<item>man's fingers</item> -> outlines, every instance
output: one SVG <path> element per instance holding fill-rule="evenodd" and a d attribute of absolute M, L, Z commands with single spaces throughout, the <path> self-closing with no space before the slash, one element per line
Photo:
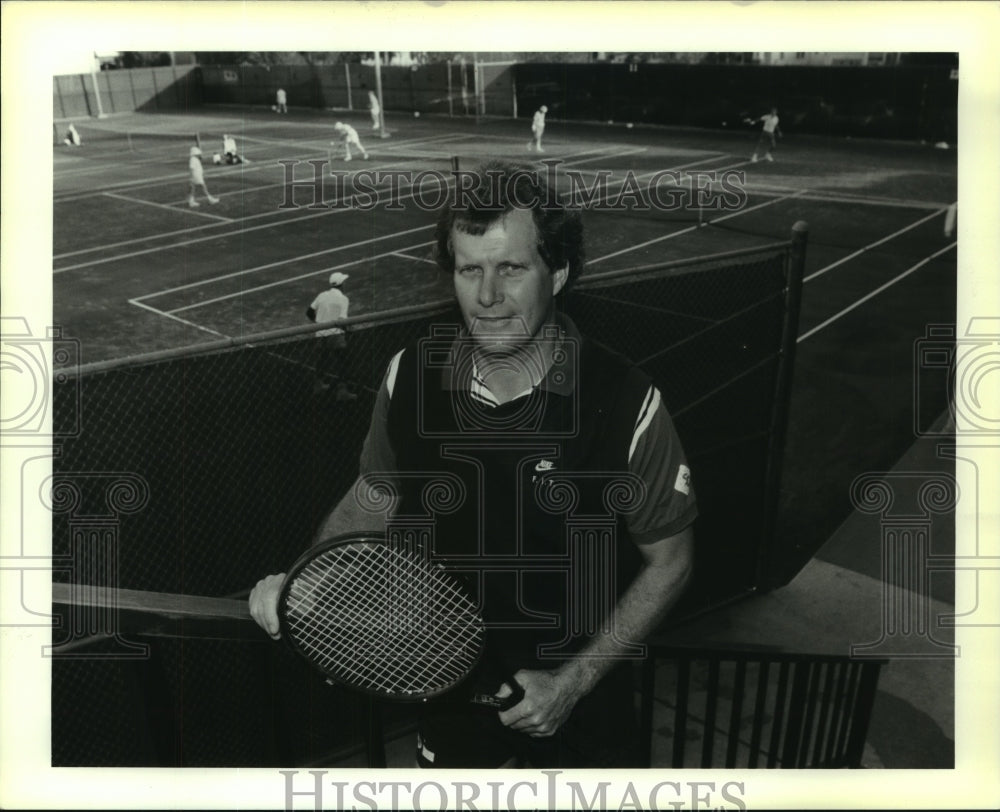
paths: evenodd
<path fill-rule="evenodd" d="M 284 573 L 265 576 L 252 590 L 249 599 L 249 610 L 252 618 L 274 639 L 280 639 L 280 626 L 277 614 L 277 603 L 281 585 L 284 579 Z"/>

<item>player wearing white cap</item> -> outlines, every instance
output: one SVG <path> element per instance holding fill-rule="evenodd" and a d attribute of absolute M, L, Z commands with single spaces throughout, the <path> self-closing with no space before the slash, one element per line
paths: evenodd
<path fill-rule="evenodd" d="M 201 206 L 194 197 L 199 187 L 204 193 L 209 203 L 214 204 L 218 203 L 219 199 L 211 195 L 208 190 L 205 182 L 201 158 L 202 152 L 200 148 L 196 146 L 191 146 L 189 153 L 189 173 L 190 171 L 188 205 L 193 208 Z"/>
<path fill-rule="evenodd" d="M 317 338 L 328 338 L 317 354 L 315 393 L 320 393 L 327 390 L 334 379 L 337 383 L 336 400 L 353 400 L 356 396 L 348 390 L 338 371 L 340 351 L 346 348 L 346 337 L 343 329 L 339 327 L 332 327 L 319 331 L 315 334 Z M 341 320 L 348 317 L 350 299 L 340 288 L 348 278 L 348 274 L 334 271 L 329 278 L 329 288 L 317 295 L 306 312 L 307 318 L 318 324 Z"/>
<path fill-rule="evenodd" d="M 547 112 L 547 106 L 543 105 L 534 113 L 531 129 L 533 135 L 533 139 L 529 141 L 527 147 L 528 151 L 534 150 L 538 152 L 545 152 L 541 145 L 542 137 L 545 127 L 545 116 Z"/>
<path fill-rule="evenodd" d="M 338 121 L 334 124 L 334 129 L 339 135 L 345 151 L 344 160 L 348 161 L 352 160 L 351 145 L 360 151 L 365 161 L 369 159 L 369 155 L 361 143 L 357 131 L 351 126 Z M 331 141 L 331 145 L 338 145 L 338 141 Z"/>
<path fill-rule="evenodd" d="M 347 317 L 349 308 L 349 297 L 339 288 L 348 278 L 347 274 L 339 272 L 333 272 L 329 278 L 329 288 L 317 295 L 306 312 L 307 318 L 319 324 L 339 320 Z M 321 331 L 317 335 L 343 335 L 343 329 L 337 327 Z"/>

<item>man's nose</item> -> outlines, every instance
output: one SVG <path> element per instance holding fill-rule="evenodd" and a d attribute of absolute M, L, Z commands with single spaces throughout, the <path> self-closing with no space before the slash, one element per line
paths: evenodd
<path fill-rule="evenodd" d="M 482 276 L 479 288 L 479 303 L 484 307 L 490 307 L 502 303 L 504 298 L 503 293 L 502 282 L 496 273 L 487 269 Z"/>

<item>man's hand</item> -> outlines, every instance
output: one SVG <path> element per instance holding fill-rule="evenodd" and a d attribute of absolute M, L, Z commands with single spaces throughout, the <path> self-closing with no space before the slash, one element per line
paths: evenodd
<path fill-rule="evenodd" d="M 575 687 L 555 671 L 520 670 L 513 677 L 524 688 L 525 696 L 518 704 L 499 714 L 500 722 L 510 728 L 534 737 L 550 737 L 564 724 L 580 697 Z M 511 689 L 505 684 L 497 695 L 501 698 L 510 695 Z"/>
<path fill-rule="evenodd" d="M 284 573 L 269 575 L 259 581 L 250 593 L 249 600 L 249 609 L 252 617 L 258 625 L 274 639 L 280 639 L 280 628 L 277 613 L 277 605 L 280 589 L 285 577 Z"/>

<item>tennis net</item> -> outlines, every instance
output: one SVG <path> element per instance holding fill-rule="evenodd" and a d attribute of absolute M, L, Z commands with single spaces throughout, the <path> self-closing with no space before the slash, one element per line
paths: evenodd
<path fill-rule="evenodd" d="M 80 146 L 102 149 L 108 151 L 119 151 L 140 154 L 165 154 L 170 155 L 180 151 L 186 152 L 190 146 L 201 146 L 201 137 L 199 132 L 191 131 L 179 131 L 130 129 L 124 130 L 111 129 L 84 122 L 74 124 L 80 139 Z M 69 122 L 53 122 L 54 145 L 63 145 L 68 136 Z"/>

